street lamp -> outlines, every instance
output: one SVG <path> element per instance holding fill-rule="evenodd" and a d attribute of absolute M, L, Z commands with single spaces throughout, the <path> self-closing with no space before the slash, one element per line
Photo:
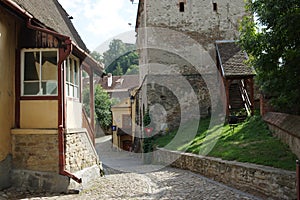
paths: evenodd
<path fill-rule="evenodd" d="M 130 97 L 130 103 L 133 104 L 134 102 L 134 96 L 132 94 Z"/>

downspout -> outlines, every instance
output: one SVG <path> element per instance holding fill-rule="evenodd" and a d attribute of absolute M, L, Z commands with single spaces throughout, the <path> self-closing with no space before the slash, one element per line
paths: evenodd
<path fill-rule="evenodd" d="M 70 178 L 71 178 L 78 183 L 82 183 L 82 179 L 77 177 L 69 172 L 65 170 L 65 144 L 64 131 L 66 126 L 65 121 L 65 112 L 66 114 L 65 105 L 65 95 L 64 88 L 65 84 L 64 71 L 62 68 L 62 65 L 64 61 L 68 57 L 72 50 L 72 43 L 70 39 L 69 38 L 65 40 L 66 48 L 67 49 L 60 48 L 59 51 L 59 59 L 58 64 L 60 71 L 59 70 L 58 82 L 61 84 L 58 89 L 59 99 L 58 97 L 59 113 L 58 125 L 59 123 L 58 132 L 58 140 L 59 146 L 58 144 L 59 150 L 59 174 L 66 176 Z"/>

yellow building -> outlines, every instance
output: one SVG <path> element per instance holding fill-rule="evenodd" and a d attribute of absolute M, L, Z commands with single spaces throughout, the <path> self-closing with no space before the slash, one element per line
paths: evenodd
<path fill-rule="evenodd" d="M 88 55 L 88 50 L 75 29 L 66 12 L 56 0 L 45 1 L 41 0 L 2 0 L 0 4 L 0 124 L 0 190 L 13 185 L 25 190 L 52 191 L 59 192 L 66 191 L 71 184 L 76 186 L 75 182 L 79 183 L 86 182 L 83 170 L 92 172 L 99 173 L 99 159 L 94 147 L 94 112 L 88 117 L 83 109 L 81 99 L 81 77 L 82 71 L 86 71 L 92 81 L 95 73 L 102 74 L 103 67 Z M 90 92 L 91 98 L 91 110 L 94 109 L 92 92 Z M 91 83 L 89 91 L 94 91 Z"/>
<path fill-rule="evenodd" d="M 112 142 L 113 140 L 113 146 L 117 148 L 122 149 L 126 151 L 131 151 L 132 149 L 132 142 L 133 142 L 132 138 L 133 134 L 132 119 L 132 108 L 131 110 L 132 105 L 130 101 L 130 98 L 128 98 L 116 105 L 112 106 L 111 111 L 112 111 L 113 119 L 113 125 L 115 128 L 113 131 Z"/>
<path fill-rule="evenodd" d="M 111 74 L 107 74 L 109 75 L 104 77 L 98 82 L 106 92 L 107 91 L 111 98 L 118 102 L 115 106 L 114 104 L 111 109 L 113 118 L 113 129 L 112 134 L 113 146 L 121 150 L 122 149 L 128 151 L 132 151 L 134 146 L 135 136 L 135 103 L 136 102 L 134 98 L 135 92 L 135 88 L 139 86 L 139 76 L 137 75 L 112 76 Z"/>

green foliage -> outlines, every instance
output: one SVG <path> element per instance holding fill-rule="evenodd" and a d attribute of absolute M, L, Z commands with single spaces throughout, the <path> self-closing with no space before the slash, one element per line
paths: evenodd
<path fill-rule="evenodd" d="M 90 115 L 90 92 L 89 87 L 85 87 L 82 92 L 83 104 L 83 105 L 88 116 Z"/>
<path fill-rule="evenodd" d="M 257 74 L 256 80 L 261 89 L 264 94 L 271 98 L 271 102 L 277 110 L 294 114 L 300 114 L 300 105 L 298 102 L 300 98 L 300 69 L 299 65 L 300 61 L 300 0 L 278 0 L 274 1 L 264 0 L 255 0 L 257 1 L 248 0 L 246 6 L 249 13 L 257 16 L 257 23 L 254 21 L 252 16 L 246 16 L 243 20 L 241 26 L 240 44 L 250 56 L 249 64 L 253 66 L 256 70 Z"/>
<path fill-rule="evenodd" d="M 112 40 L 109 46 L 109 50 L 103 53 L 103 57 L 104 63 L 106 67 L 106 71 L 107 73 L 111 73 L 114 75 L 121 75 L 125 74 L 132 65 L 138 65 L 138 55 L 135 49 L 135 45 L 133 44 L 126 44 L 121 41 L 122 40 L 115 39 L 113 40 Z M 132 72 L 137 72 L 137 70 L 131 72 L 132 75 L 134 73 Z"/>
<path fill-rule="evenodd" d="M 143 122 L 145 128 L 146 127 L 151 123 L 151 117 L 149 111 L 148 109 L 143 118 Z"/>
<path fill-rule="evenodd" d="M 154 139 L 152 135 L 151 137 L 145 137 L 143 143 L 143 147 L 144 153 L 152 152 L 153 150 L 153 143 Z M 151 122 L 151 117 L 149 113 L 149 111 L 148 109 L 143 118 L 143 122 L 144 126 L 145 127 L 149 126 Z"/>
<path fill-rule="evenodd" d="M 295 170 L 295 160 L 298 158 L 292 153 L 287 145 L 282 143 L 279 139 L 273 137 L 267 126 L 263 121 L 260 116 L 255 116 L 248 119 L 243 123 L 238 124 L 233 131 L 229 125 L 219 126 L 213 127 L 208 130 L 210 119 L 201 120 L 198 129 L 198 133 L 192 141 L 185 141 L 184 145 L 179 145 L 176 147 L 171 147 L 171 150 L 187 151 L 188 152 L 198 154 L 205 148 L 204 140 L 207 135 L 208 131 L 216 131 L 220 128 L 222 128 L 222 133 L 214 147 L 208 155 L 209 156 L 221 158 L 225 160 L 235 160 L 241 162 L 248 162 L 290 170 Z M 176 136 L 177 131 L 173 131 L 170 135 L 160 136 L 154 138 L 151 145 L 156 145 L 162 147 L 164 147 L 169 144 L 172 139 Z M 179 138 L 183 140 L 185 138 Z"/>
<path fill-rule="evenodd" d="M 119 63 L 118 63 L 116 68 L 113 72 L 112 74 L 116 76 L 120 76 L 123 75 L 123 70 L 120 65 Z"/>
<path fill-rule="evenodd" d="M 131 65 L 128 69 L 127 68 L 126 75 L 132 75 L 139 74 L 139 66 L 134 64 L 135 65 Z"/>
<path fill-rule="evenodd" d="M 97 61 L 102 63 L 103 62 L 103 58 L 101 54 L 96 51 L 93 51 L 90 55 Z"/>
<path fill-rule="evenodd" d="M 95 111 L 97 119 L 97 120 L 102 128 L 106 130 L 111 126 L 112 122 L 112 115 L 110 110 L 111 106 L 111 101 L 109 96 L 107 92 L 99 85 L 97 85 L 95 89 Z"/>

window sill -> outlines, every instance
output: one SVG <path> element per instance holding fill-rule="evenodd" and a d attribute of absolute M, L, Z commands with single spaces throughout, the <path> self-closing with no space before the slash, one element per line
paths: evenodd
<path fill-rule="evenodd" d="M 22 96 L 21 95 L 20 100 L 58 100 L 58 96 Z"/>

